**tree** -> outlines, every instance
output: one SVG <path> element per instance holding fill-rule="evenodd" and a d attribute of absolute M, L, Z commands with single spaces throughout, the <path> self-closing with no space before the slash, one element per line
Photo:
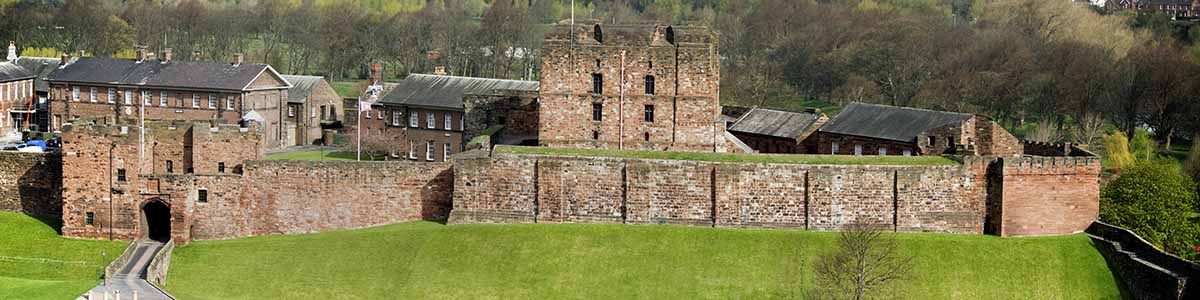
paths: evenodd
<path fill-rule="evenodd" d="M 1130 150 L 1129 140 L 1123 132 L 1117 131 L 1104 137 L 1104 145 L 1105 153 L 1104 158 L 1108 160 L 1110 165 L 1109 168 L 1119 171 L 1133 166 L 1136 162 L 1136 158 Z"/>
<path fill-rule="evenodd" d="M 1102 188 L 1101 195 L 1101 219 L 1105 222 L 1131 230 L 1154 245 L 1172 253 L 1189 253 L 1189 248 L 1200 244 L 1200 231 L 1197 224 L 1190 220 L 1197 211 L 1197 196 L 1196 187 L 1192 179 L 1184 175 L 1176 163 L 1165 160 L 1142 161 L 1133 167 L 1123 171 L 1120 177 Z"/>
<path fill-rule="evenodd" d="M 902 254 L 893 233 L 886 233 L 868 225 L 851 225 L 848 230 L 840 233 L 835 250 L 831 253 L 819 257 L 815 263 L 814 270 L 816 274 L 817 287 L 813 292 L 813 297 L 823 299 L 869 299 L 890 284 L 902 280 L 912 271 L 912 257 Z"/>

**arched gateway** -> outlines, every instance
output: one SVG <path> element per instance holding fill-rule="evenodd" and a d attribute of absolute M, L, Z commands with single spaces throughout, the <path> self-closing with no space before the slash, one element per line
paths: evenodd
<path fill-rule="evenodd" d="M 142 238 L 146 238 L 157 241 L 166 242 L 171 239 L 171 222 L 170 209 L 169 205 L 160 199 L 155 198 L 149 201 L 142 206 L 143 220 L 143 226 Z"/>

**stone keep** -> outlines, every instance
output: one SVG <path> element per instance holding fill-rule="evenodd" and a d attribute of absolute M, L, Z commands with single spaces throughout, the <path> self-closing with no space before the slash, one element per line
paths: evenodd
<path fill-rule="evenodd" d="M 704 27 L 694 27 L 659 25 L 559 25 L 546 35 L 540 86 L 540 145 L 555 147 L 646 150 L 717 151 L 724 148 L 724 123 L 720 122 L 718 42 L 713 32 Z"/>

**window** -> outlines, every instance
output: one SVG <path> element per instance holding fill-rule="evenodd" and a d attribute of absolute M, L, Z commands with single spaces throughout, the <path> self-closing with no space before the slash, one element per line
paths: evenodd
<path fill-rule="evenodd" d="M 436 128 L 436 125 L 435 114 L 431 112 L 429 112 L 428 114 L 427 112 L 426 126 L 427 128 L 432 129 Z"/>
<path fill-rule="evenodd" d="M 655 79 L 653 75 L 647 75 L 645 78 L 645 93 L 648 95 L 654 95 L 655 93 Z"/>
<path fill-rule="evenodd" d="M 315 118 L 317 113 L 316 107 L 311 107 L 310 110 L 310 118 Z M 380 115 L 382 116 L 382 112 Z"/>
<path fill-rule="evenodd" d="M 445 113 L 444 116 L 444 126 L 445 130 L 452 130 L 452 123 L 451 114 L 449 113 Z"/>
<path fill-rule="evenodd" d="M 106 93 L 107 99 L 107 103 L 115 103 L 117 97 L 116 90 L 113 88 L 108 88 Z M 95 92 L 95 89 L 92 89 L 93 93 Z M 96 102 L 94 99 L 90 102 Z M 95 98 L 95 95 L 91 97 Z"/>
<path fill-rule="evenodd" d="M 97 102 L 97 96 L 96 98 L 97 90 L 95 87 L 89 89 L 89 102 L 93 102 L 93 103 Z M 112 101 L 113 100 L 109 100 L 111 104 Z"/>
<path fill-rule="evenodd" d="M 427 151 L 426 160 L 429 161 L 433 161 L 434 159 L 434 143 L 433 141 L 429 141 L 428 143 L 427 141 Z"/>
<path fill-rule="evenodd" d="M 879 155 L 882 156 L 886 156 L 888 152 L 887 149 L 887 148 L 882 147 L 880 148 L 879 149 Z"/>
<path fill-rule="evenodd" d="M 294 107 L 289 105 L 287 109 L 287 116 L 290 117 L 294 117 Z M 369 111 L 368 112 L 369 114 Z M 369 119 L 369 116 L 368 117 Z"/>
<path fill-rule="evenodd" d="M 451 144 L 447 143 L 445 143 L 443 148 L 443 157 L 442 161 L 444 162 L 444 161 L 448 160 L 451 154 Z"/>
<path fill-rule="evenodd" d="M 401 126 L 402 118 L 402 112 L 398 110 L 394 110 L 396 111 L 392 111 L 392 125 L 395 126 Z"/>
<path fill-rule="evenodd" d="M 208 108 L 213 109 L 217 109 L 218 105 L 216 95 L 214 95 L 210 94 L 209 96 L 208 94 Z"/>
<path fill-rule="evenodd" d="M 225 173 L 225 163 L 223 162 L 218 162 L 218 166 L 217 169 L 218 173 Z"/>
<path fill-rule="evenodd" d="M 133 94 L 132 90 L 125 90 L 124 93 L 124 97 L 123 101 L 125 105 L 132 105 L 133 103 Z"/>
<path fill-rule="evenodd" d="M 650 134 L 649 132 L 645 132 L 644 135 L 644 140 L 648 142 L 649 140 L 650 142 Z"/>
<path fill-rule="evenodd" d="M 198 191 L 198 195 L 197 202 L 202 203 L 207 203 L 208 201 L 208 194 L 206 189 L 199 189 Z"/>
<path fill-rule="evenodd" d="M 125 182 L 127 178 L 126 177 L 126 170 L 122 168 L 118 169 L 117 170 L 117 181 L 120 182 Z"/>
<path fill-rule="evenodd" d="M 855 144 L 854 149 L 854 155 L 856 156 L 860 156 L 862 155 L 863 147 L 861 144 Z"/>
<path fill-rule="evenodd" d="M 905 149 L 902 153 L 903 156 L 911 156 L 912 154 L 911 150 Z"/>
<path fill-rule="evenodd" d="M 831 154 L 836 155 L 838 154 L 839 150 L 839 144 L 835 142 L 831 144 Z"/>
<path fill-rule="evenodd" d="M 168 160 L 165 162 L 166 172 L 166 173 L 171 174 L 173 173 L 173 162 L 172 160 Z"/>
<path fill-rule="evenodd" d="M 72 100 L 77 102 L 80 101 L 80 88 L 78 87 L 73 87 L 72 90 Z"/>
<path fill-rule="evenodd" d="M 409 126 L 414 128 L 418 127 L 419 119 L 418 121 L 419 117 L 417 113 L 411 113 L 409 119 Z"/>
<path fill-rule="evenodd" d="M 654 122 L 654 106 L 652 105 L 645 105 L 644 110 L 644 121 L 650 123 Z"/>
<path fill-rule="evenodd" d="M 383 120 L 384 118 L 384 113 L 381 109 L 381 111 L 377 113 L 377 119 Z"/>
<path fill-rule="evenodd" d="M 594 73 L 592 74 L 593 82 L 593 88 L 592 93 L 597 94 L 602 94 L 603 88 L 603 75 L 599 73 Z"/>
<path fill-rule="evenodd" d="M 327 120 L 326 107 L 325 105 L 321 105 L 320 107 L 321 113 L 320 111 L 321 117 L 320 115 L 320 120 Z"/>
<path fill-rule="evenodd" d="M 197 94 L 193 94 L 192 97 L 192 108 L 200 108 L 200 96 Z"/>
<path fill-rule="evenodd" d="M 168 100 L 169 102 L 168 96 L 166 92 L 160 92 L 159 99 L 159 106 L 164 107 L 168 106 Z"/>
<path fill-rule="evenodd" d="M 235 101 L 234 96 L 227 96 L 226 103 L 226 109 L 229 110 L 233 110 L 234 108 L 234 103 Z"/>
<path fill-rule="evenodd" d="M 952 135 L 951 137 L 947 137 L 946 141 L 946 145 L 951 148 L 954 148 L 956 144 Z"/>
<path fill-rule="evenodd" d="M 934 136 L 929 136 L 928 139 L 928 146 L 931 147 L 932 147 L 936 145 L 936 137 Z"/>
<path fill-rule="evenodd" d="M 601 28 L 599 24 L 595 24 L 594 27 L 593 32 L 593 36 L 596 41 L 600 43 L 603 43 L 603 36 Z"/>
<path fill-rule="evenodd" d="M 152 106 L 153 104 L 153 96 L 151 92 L 147 91 L 143 91 L 143 96 L 142 94 L 144 106 Z"/>
<path fill-rule="evenodd" d="M 414 142 L 410 140 L 409 143 L 409 156 L 408 154 L 409 159 L 416 159 L 415 151 L 415 147 Z"/>
<path fill-rule="evenodd" d="M 91 226 L 95 224 L 95 213 L 93 212 L 86 212 L 85 223 L 86 225 Z"/>
<path fill-rule="evenodd" d="M 593 140 L 598 140 L 600 135 L 599 131 L 594 131 L 593 130 L 592 135 Z"/>
<path fill-rule="evenodd" d="M 371 117 L 370 110 L 368 110 L 364 112 L 365 116 L 363 117 L 366 119 L 370 119 Z"/>
<path fill-rule="evenodd" d="M 602 119 L 602 104 L 600 103 L 593 103 L 592 107 L 593 109 L 592 120 L 595 121 L 601 121 Z"/>

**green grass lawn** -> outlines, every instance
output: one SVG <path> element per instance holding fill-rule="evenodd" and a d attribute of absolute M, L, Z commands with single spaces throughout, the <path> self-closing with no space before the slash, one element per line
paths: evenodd
<path fill-rule="evenodd" d="M 661 159 L 721 162 L 772 163 L 793 164 L 852 165 L 958 165 L 956 161 L 941 156 L 884 156 L 810 155 L 772 154 L 739 154 L 696 152 L 646 151 L 612 150 L 551 148 L 543 147 L 497 146 L 495 151 L 502 153 L 559 155 L 604 157 Z"/>
<path fill-rule="evenodd" d="M 120 255 L 128 243 L 123 241 L 77 240 L 60 237 L 56 230 L 60 227 L 60 221 L 53 219 L 40 219 L 21 214 L 0 212 L 0 299 L 71 299 L 85 292 L 97 284 L 105 266 L 116 256 Z M 102 252 L 107 252 L 107 256 L 102 256 Z"/>
<path fill-rule="evenodd" d="M 272 154 L 267 155 L 265 159 L 268 160 L 333 160 L 352 161 L 356 160 L 356 153 L 347 151 L 294 151 L 292 152 L 288 152 Z M 363 153 L 362 160 L 367 161 L 372 160 L 372 157 L 368 153 Z M 382 161 L 382 157 L 376 156 L 377 159 Z"/>
<path fill-rule="evenodd" d="M 361 87 L 362 83 L 361 81 L 333 81 L 329 83 L 334 89 L 338 95 L 344 98 L 358 98 L 362 93 Z"/>
<path fill-rule="evenodd" d="M 259 237 L 219 241 L 199 241 L 175 249 L 167 289 L 181 299 L 699 299 L 801 298 L 813 285 L 812 260 L 834 244 L 836 233 L 655 226 L 604 225 L 463 225 L 447 226 L 430 222 L 415 222 L 358 230 L 305 235 Z M 888 293 L 902 299 L 1114 299 L 1119 296 L 1116 284 L 1102 257 L 1085 235 L 1039 238 L 1006 238 L 978 235 L 922 234 L 900 234 L 903 251 L 914 255 L 915 268 L 911 277 Z"/>

